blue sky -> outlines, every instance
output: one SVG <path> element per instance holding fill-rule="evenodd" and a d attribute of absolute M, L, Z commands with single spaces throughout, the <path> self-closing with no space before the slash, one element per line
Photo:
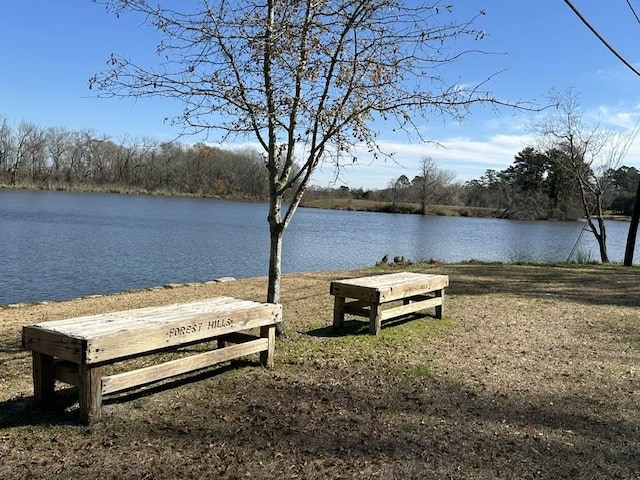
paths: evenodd
<path fill-rule="evenodd" d="M 4 2 L 0 20 L 0 114 L 16 126 L 22 119 L 44 127 L 61 126 L 73 130 L 91 129 L 119 141 L 128 138 L 146 137 L 163 141 L 175 138 L 180 130 L 164 122 L 164 118 L 180 112 L 179 103 L 157 99 L 99 99 L 88 88 L 88 78 L 104 69 L 112 51 L 141 62 L 153 56 L 158 37 L 138 19 L 126 16 L 118 19 L 89 0 L 25 0 Z M 502 72 L 490 80 L 488 86 L 499 99 L 544 102 L 544 95 L 552 88 L 575 87 L 586 115 L 608 127 L 629 130 L 640 116 L 640 79 L 609 52 L 581 22 L 562 0 L 451 0 L 457 13 L 463 14 L 482 9 L 486 13 L 478 24 L 487 34 L 479 46 L 496 54 L 477 57 L 455 66 L 462 82 L 482 81 L 489 73 Z M 487 108 L 477 108 L 462 122 L 443 122 L 441 118 L 427 119 L 423 126 L 426 136 L 438 144 L 423 144 L 393 136 L 385 124 L 380 126 L 380 142 L 387 151 L 395 153 L 396 161 L 374 161 L 363 155 L 359 164 L 343 169 L 337 183 L 356 188 L 383 188 L 392 180 L 403 174 L 411 178 L 418 173 L 419 160 L 426 155 L 432 156 L 441 168 L 453 171 L 461 182 L 479 176 L 488 168 L 500 170 L 511 164 L 514 155 L 532 141 L 530 125 L 534 115 L 507 109 L 497 112 Z M 640 26 L 625 0 L 596 1 L 574 0 L 575 4 L 608 41 L 633 65 L 640 69 Z M 313 183 L 328 187 L 335 178 L 334 170 L 326 165 L 317 172 Z M 638 139 L 629 151 L 625 165 L 640 167 L 640 144 Z M 640 0 L 630 0 L 631 4 L 640 15 Z M 202 137 L 184 137 L 183 142 L 198 142 Z"/>

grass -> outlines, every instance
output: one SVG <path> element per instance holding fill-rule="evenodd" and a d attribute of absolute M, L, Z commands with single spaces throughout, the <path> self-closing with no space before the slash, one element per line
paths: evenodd
<path fill-rule="evenodd" d="M 20 328 L 24 323 L 223 295 L 260 301 L 266 290 L 266 278 L 122 294 L 0 310 L 0 478 L 214 478 L 231 479 L 254 478 L 389 478 L 524 479 L 528 478 L 635 479 L 640 477 L 640 321 L 640 269 L 612 265 L 513 265 L 476 263 L 455 265 L 412 265 L 402 269 L 450 275 L 443 321 L 428 315 L 384 325 L 379 337 L 369 336 L 367 322 L 348 316 L 343 330 L 331 330 L 332 302 L 328 289 L 330 280 L 398 270 L 390 267 L 344 272 L 319 272 L 284 276 L 282 292 L 287 335 L 278 340 L 275 369 L 261 369 L 256 357 L 248 357 L 187 377 L 106 399 L 101 422 L 91 427 L 78 426 L 75 391 L 61 392 L 54 410 L 43 410 L 33 404 L 29 355 L 20 348 Z"/>

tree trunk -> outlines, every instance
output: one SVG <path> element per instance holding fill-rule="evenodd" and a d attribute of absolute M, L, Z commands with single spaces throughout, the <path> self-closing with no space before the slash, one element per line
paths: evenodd
<path fill-rule="evenodd" d="M 269 262 L 268 283 L 267 302 L 274 303 L 280 303 L 280 297 L 281 263 L 283 231 L 277 224 L 276 226 L 270 225 L 270 245 Z"/>
<path fill-rule="evenodd" d="M 594 216 L 591 214 L 589 201 L 587 199 L 587 187 L 583 179 L 578 176 L 577 180 L 580 188 L 581 195 L 581 199 L 586 219 L 591 231 L 598 243 L 601 260 L 602 263 L 609 263 L 609 261 L 606 244 L 606 228 L 602 213 L 601 203 L 602 199 L 601 195 L 596 195 L 596 198 L 598 214 L 595 218 L 597 219 L 599 228 L 596 227 L 593 221 Z"/>
<path fill-rule="evenodd" d="M 637 233 L 639 220 L 640 220 L 640 180 L 639 178 L 636 194 L 632 215 L 629 231 L 626 244 L 624 260 L 624 266 L 632 266 Z"/>
<path fill-rule="evenodd" d="M 427 211 L 427 197 L 428 193 L 427 191 L 426 176 L 425 176 L 427 172 L 423 171 L 423 177 L 420 186 L 420 195 L 421 213 L 422 215 L 426 215 Z"/>
<path fill-rule="evenodd" d="M 281 266 L 284 226 L 281 220 L 281 200 L 277 198 L 271 200 L 268 219 L 270 234 L 270 243 L 269 262 L 268 279 L 267 302 L 272 303 L 280 303 L 281 278 L 282 276 Z M 281 336 L 285 330 L 284 318 L 276 327 L 276 333 Z"/>
<path fill-rule="evenodd" d="M 606 241 L 606 228 L 604 220 L 602 217 L 598 217 L 599 233 L 595 235 L 599 245 L 600 254 L 602 263 L 609 263 Z"/>

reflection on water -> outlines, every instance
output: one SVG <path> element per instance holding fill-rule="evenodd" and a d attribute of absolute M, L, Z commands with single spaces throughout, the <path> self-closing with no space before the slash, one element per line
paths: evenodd
<path fill-rule="evenodd" d="M 82 295 L 106 293 L 173 283 L 198 282 L 226 276 L 241 278 L 266 275 L 268 262 L 267 208 L 266 204 L 217 200 L 54 192 L 5 191 L 0 191 L 0 275 L 0 304 L 70 298 Z M 524 222 L 495 219 L 443 217 L 304 209 L 299 209 L 284 237 L 283 272 L 344 269 L 373 265 L 385 255 L 401 255 L 414 261 L 433 259 L 455 262 L 473 259 L 485 261 L 565 261 L 579 238 L 583 224 L 578 222 Z M 628 223 L 608 222 L 609 255 L 614 262 L 623 259 Z M 598 260 L 598 249 L 591 233 L 586 232 L 577 246 L 582 255 Z"/>

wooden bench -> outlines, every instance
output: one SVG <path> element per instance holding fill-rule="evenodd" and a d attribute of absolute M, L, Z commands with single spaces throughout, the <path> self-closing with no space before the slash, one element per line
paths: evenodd
<path fill-rule="evenodd" d="M 117 392 L 209 367 L 215 364 L 258 352 L 264 366 L 273 366 L 275 342 L 275 325 L 282 320 L 282 305 L 240 300 L 228 297 L 220 297 L 206 300 L 53 321 L 24 326 L 22 332 L 23 347 L 32 351 L 34 393 L 37 400 L 49 401 L 54 393 L 56 379 L 79 387 L 79 409 L 81 421 L 88 424 L 100 418 L 103 395 Z M 187 356 L 155 365 L 106 376 L 101 367 L 127 359 L 210 341 L 217 339 L 217 347 L 202 353 Z M 240 331 L 260 327 L 260 337 Z"/>
<path fill-rule="evenodd" d="M 333 326 L 335 330 L 343 326 L 345 313 L 366 317 L 370 319 L 370 333 L 375 335 L 379 333 L 382 321 L 420 311 L 434 306 L 436 318 L 442 318 L 444 303 L 444 292 L 449 283 L 448 276 L 402 272 L 396 273 L 350 279 L 331 282 L 330 293 L 335 296 Z M 393 307 L 388 304 L 402 299 L 403 305 Z M 355 299 L 347 303 L 346 299 Z"/>

